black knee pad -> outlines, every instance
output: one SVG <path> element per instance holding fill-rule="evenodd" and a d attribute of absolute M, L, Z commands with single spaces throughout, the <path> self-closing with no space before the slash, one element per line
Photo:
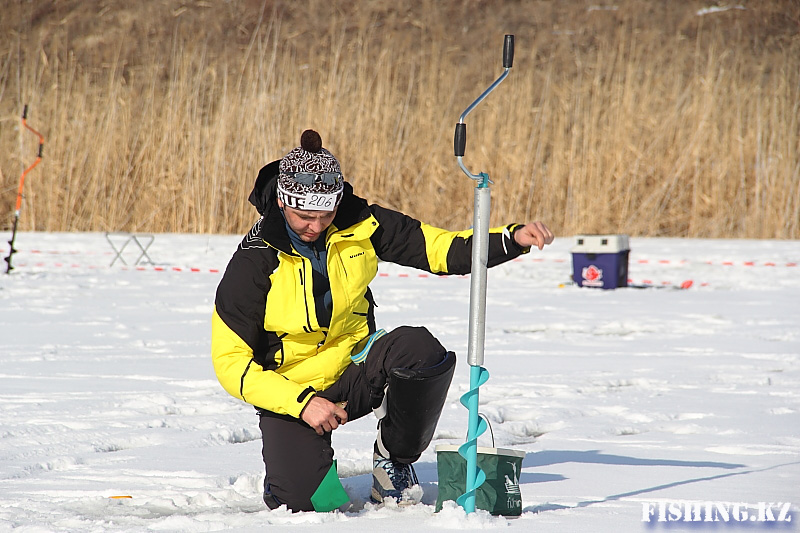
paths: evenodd
<path fill-rule="evenodd" d="M 430 443 L 443 408 L 455 368 L 456 357 L 453 352 L 446 352 L 440 362 L 433 367 L 414 369 L 394 368 L 389 374 L 386 396 L 386 415 L 380 422 L 379 438 L 378 445 L 388 451 L 392 460 L 407 463 L 415 462 Z"/>

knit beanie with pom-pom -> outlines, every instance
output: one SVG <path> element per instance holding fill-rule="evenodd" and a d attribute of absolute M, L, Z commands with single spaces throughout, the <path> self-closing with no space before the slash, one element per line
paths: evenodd
<path fill-rule="evenodd" d="M 329 151 L 322 147 L 321 137 L 316 131 L 308 129 L 302 133 L 300 146 L 293 149 L 280 161 L 277 188 L 278 197 L 288 207 L 301 210 L 332 211 L 337 207 L 343 196 L 344 182 L 339 162 Z"/>

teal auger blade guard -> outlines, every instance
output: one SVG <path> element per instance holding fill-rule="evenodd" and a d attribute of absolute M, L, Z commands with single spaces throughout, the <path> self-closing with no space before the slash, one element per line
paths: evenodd
<path fill-rule="evenodd" d="M 461 397 L 460 401 L 469 411 L 469 419 L 467 439 L 465 443 L 459 447 L 459 453 L 467 462 L 466 492 L 457 499 L 456 503 L 468 513 L 475 512 L 476 490 L 486 481 L 486 474 L 477 466 L 477 438 L 487 430 L 487 422 L 479 416 L 478 410 L 479 406 L 479 387 L 489 379 L 489 373 L 487 369 L 481 366 L 470 366 L 470 389 Z"/>

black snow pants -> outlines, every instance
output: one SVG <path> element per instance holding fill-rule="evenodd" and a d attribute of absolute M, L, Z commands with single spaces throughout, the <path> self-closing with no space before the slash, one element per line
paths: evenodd
<path fill-rule="evenodd" d="M 334 451 L 331 445 L 331 432 L 320 436 L 308 425 L 300 419 L 267 411 L 259 410 L 263 445 L 262 453 L 266 469 L 264 501 L 271 509 L 285 503 L 291 511 L 331 510 L 315 506 L 314 497 L 324 480 L 330 482 Z M 447 352 L 426 328 L 402 326 L 375 340 L 366 361 L 359 365 L 351 364 L 335 384 L 316 394 L 334 403 L 345 401 L 349 422 L 368 414 L 381 403 L 386 385 L 393 369 L 433 369 L 448 357 L 454 361 L 454 355 Z M 449 387 L 452 368 L 443 388 Z M 439 405 L 438 411 L 431 416 L 438 420 L 441 410 Z"/>

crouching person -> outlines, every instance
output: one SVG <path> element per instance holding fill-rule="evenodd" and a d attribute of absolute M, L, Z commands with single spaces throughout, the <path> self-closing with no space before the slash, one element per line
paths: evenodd
<path fill-rule="evenodd" d="M 350 500 L 338 477 L 330 433 L 346 423 L 374 412 L 380 420 L 373 448 L 373 486 L 370 499 L 379 503 L 391 497 L 401 504 L 417 503 L 421 491 L 409 490 L 418 484 L 412 465 L 431 442 L 452 379 L 456 358 L 424 327 L 400 327 L 388 332 L 377 328 L 370 282 L 376 276 L 378 259 L 438 274 L 467 274 L 471 266 L 471 231 L 453 232 L 439 229 L 357 197 L 343 176 L 339 162 L 325 147 L 316 131 L 305 130 L 299 147 L 261 169 L 249 198 L 261 216 L 237 248 L 218 287 L 212 321 L 212 360 L 220 383 L 229 394 L 255 406 L 260 418 L 265 469 L 264 502 L 273 509 L 285 504 L 292 511 L 332 511 Z M 552 242 L 553 234 L 539 222 L 525 225 L 511 224 L 490 230 L 489 266 L 497 265 Z"/>

